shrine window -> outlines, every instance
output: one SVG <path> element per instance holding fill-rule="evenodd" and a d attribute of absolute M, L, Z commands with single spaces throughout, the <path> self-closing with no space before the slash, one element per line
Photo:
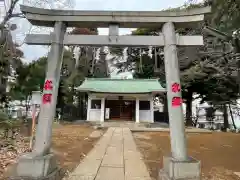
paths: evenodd
<path fill-rule="evenodd" d="M 91 109 L 101 109 L 101 100 L 92 100 L 91 103 Z"/>
<path fill-rule="evenodd" d="M 140 101 L 139 104 L 139 110 L 150 110 L 150 101 Z"/>

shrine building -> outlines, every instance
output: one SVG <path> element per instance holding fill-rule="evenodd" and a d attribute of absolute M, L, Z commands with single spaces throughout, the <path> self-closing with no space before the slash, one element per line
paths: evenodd
<path fill-rule="evenodd" d="M 129 121 L 135 121 L 136 123 L 143 122 L 154 123 L 154 97 L 158 94 L 166 92 L 165 88 L 162 87 L 158 79 L 121 79 L 99 78 L 86 78 L 83 84 L 76 89 L 77 91 L 84 92 L 88 93 L 87 119 L 87 121 L 97 121 L 102 122 L 110 120 Z"/>

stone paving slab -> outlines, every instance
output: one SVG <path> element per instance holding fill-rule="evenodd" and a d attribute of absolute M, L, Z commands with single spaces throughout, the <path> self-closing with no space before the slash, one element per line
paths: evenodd
<path fill-rule="evenodd" d="M 138 152 L 130 150 L 125 150 L 124 153 L 124 159 L 127 160 L 138 159 L 142 159 L 142 156 L 140 152 Z"/>
<path fill-rule="evenodd" d="M 119 155 L 121 154 L 116 154 L 113 158 L 113 155 L 105 155 L 105 156 L 102 162 L 101 166 L 107 167 L 105 166 L 112 167 L 122 167 L 123 169 L 124 165 L 123 160 L 123 156 Z"/>
<path fill-rule="evenodd" d="M 95 176 L 98 171 L 100 165 L 102 160 L 88 159 L 84 159 L 84 160 L 75 170 L 72 174 L 75 175 Z"/>
<path fill-rule="evenodd" d="M 137 147 L 134 145 L 126 143 L 125 145 L 124 143 L 124 150 L 130 151 L 134 151 L 137 152 Z"/>
<path fill-rule="evenodd" d="M 121 148 L 123 147 L 123 143 L 119 142 L 115 142 L 114 144 L 113 142 L 108 146 L 112 147 L 116 147 Z"/>
<path fill-rule="evenodd" d="M 93 150 L 89 152 L 87 156 L 84 158 L 89 159 L 91 159 L 102 160 L 105 154 L 106 150 L 105 149 L 103 150 L 104 149 L 99 149 L 99 150 L 94 148 Z"/>
<path fill-rule="evenodd" d="M 153 128 L 139 127 L 135 127 L 130 129 L 132 130 L 130 131 L 135 132 L 170 132 L 170 129 L 168 128 Z M 213 133 L 213 131 L 205 129 L 195 128 L 185 128 L 185 132 L 188 133 L 205 133 L 210 134 L 208 133 Z"/>
<path fill-rule="evenodd" d="M 151 180 L 149 173 L 142 159 L 141 153 L 138 150 L 131 132 L 129 128 L 109 128 L 107 131 L 79 165 L 70 176 L 67 180 Z"/>
<path fill-rule="evenodd" d="M 122 168 L 105 167 L 100 167 L 99 171 L 95 179 L 96 180 L 124 180 L 124 169 Z"/>
<path fill-rule="evenodd" d="M 125 160 L 125 176 L 128 177 L 148 177 L 149 175 L 149 173 L 146 167 L 146 166 L 141 159 L 132 159 L 128 160 Z"/>
<path fill-rule="evenodd" d="M 77 175 L 73 175 L 69 177 L 68 180 L 94 180 L 95 178 L 95 176 L 87 176 Z"/>
<path fill-rule="evenodd" d="M 149 177 L 125 177 L 125 180 L 153 180 Z"/>
<path fill-rule="evenodd" d="M 106 151 L 105 155 L 118 156 L 124 157 L 123 156 L 123 151 L 124 153 L 123 149 L 123 145 L 121 148 L 117 147 L 108 147 Z"/>

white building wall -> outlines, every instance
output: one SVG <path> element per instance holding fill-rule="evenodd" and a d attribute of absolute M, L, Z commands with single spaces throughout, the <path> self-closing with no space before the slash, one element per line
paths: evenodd
<path fill-rule="evenodd" d="M 90 109 L 89 114 L 90 114 L 89 117 L 88 121 L 99 121 L 100 122 L 101 113 L 101 109 Z"/>
<path fill-rule="evenodd" d="M 139 117 L 139 122 L 146 122 L 150 123 L 154 122 L 154 117 L 153 102 L 153 98 L 150 94 L 149 96 L 141 97 L 142 96 L 136 97 L 123 97 L 123 99 L 128 100 L 134 100 L 139 99 L 139 101 L 150 101 L 150 110 L 139 110 L 139 116 L 137 116 L 134 118 Z M 87 117 L 87 121 L 91 121 L 96 122 L 96 121 L 103 122 L 103 118 L 105 117 L 103 109 L 91 109 L 91 102 L 93 99 L 96 100 L 101 100 L 101 107 L 103 107 L 103 102 L 105 102 L 105 98 L 101 97 L 98 97 L 92 94 L 90 96 L 89 94 Z M 112 97 L 108 97 L 107 100 L 118 100 L 118 96 L 110 96 Z M 105 105 L 104 103 L 104 107 L 105 109 Z"/>
<path fill-rule="evenodd" d="M 150 110 L 139 110 L 139 122 L 143 122 L 152 123 L 154 122 L 154 116 L 153 101 L 153 97 L 151 96 L 147 98 L 141 98 L 138 100 L 143 101 L 150 101 Z"/>
<path fill-rule="evenodd" d="M 91 121 L 94 122 L 99 121 L 100 123 L 101 117 L 101 109 L 91 109 L 91 103 L 92 99 L 97 100 L 101 100 L 101 98 L 98 98 L 92 95 L 89 95 L 88 100 L 88 109 L 87 113 L 88 113 L 87 117 L 87 121 Z"/>
<path fill-rule="evenodd" d="M 149 110 L 140 110 L 139 113 L 140 114 L 139 117 L 139 121 L 142 122 L 147 122 L 151 123 L 152 122 L 151 115 L 151 111 Z"/>
<path fill-rule="evenodd" d="M 105 118 L 105 98 L 101 98 L 101 106 L 100 119 L 101 122 L 104 122 Z"/>

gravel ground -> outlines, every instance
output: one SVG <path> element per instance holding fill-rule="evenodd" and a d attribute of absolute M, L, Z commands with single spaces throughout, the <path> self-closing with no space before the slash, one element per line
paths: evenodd
<path fill-rule="evenodd" d="M 188 154 L 196 159 L 201 160 L 202 166 L 202 180 L 240 180 L 240 177 L 236 175 L 239 174 L 240 170 L 240 134 L 232 133 L 216 132 L 211 133 L 213 134 L 197 133 L 187 133 L 188 149 Z M 155 180 L 157 179 L 159 169 L 162 168 L 162 157 L 170 154 L 170 142 L 169 133 L 165 132 L 145 132 L 141 133 L 134 133 L 135 140 L 140 150 L 144 157 L 145 162 L 149 169 L 151 174 L 151 177 Z"/>
<path fill-rule="evenodd" d="M 67 174 L 73 170 L 80 162 L 93 147 L 97 141 L 102 135 L 106 131 L 103 129 L 99 130 L 95 130 L 94 128 L 89 125 L 85 124 L 79 124 L 75 125 L 67 124 L 64 125 L 58 124 L 54 126 L 53 130 L 52 143 L 52 150 L 56 154 L 59 166 L 63 169 L 60 169 Z M 14 143 L 9 141 L 3 141 L 1 137 L 0 142 L 1 147 L 0 150 L 0 179 L 4 179 L 6 176 L 10 175 L 14 168 L 14 164 L 17 162 L 17 158 L 24 152 L 29 152 L 29 138 L 24 137 L 20 135 L 18 135 Z"/>

